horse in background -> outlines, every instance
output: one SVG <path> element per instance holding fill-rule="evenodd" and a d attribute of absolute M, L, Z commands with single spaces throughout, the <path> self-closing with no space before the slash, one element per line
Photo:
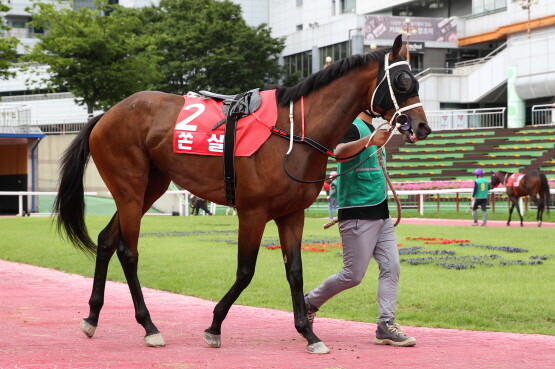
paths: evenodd
<path fill-rule="evenodd" d="M 509 210 L 509 217 L 506 226 L 510 226 L 512 214 L 515 207 L 520 218 L 520 226 L 523 227 L 523 217 L 519 205 L 519 199 L 524 196 L 530 197 L 537 206 L 537 226 L 541 228 L 544 209 L 549 212 L 550 206 L 550 188 L 545 174 L 539 171 L 532 171 L 525 174 L 517 173 L 510 173 L 503 171 L 497 171 L 492 174 L 491 181 L 491 188 L 494 188 L 501 184 L 505 186 L 510 203 Z"/>

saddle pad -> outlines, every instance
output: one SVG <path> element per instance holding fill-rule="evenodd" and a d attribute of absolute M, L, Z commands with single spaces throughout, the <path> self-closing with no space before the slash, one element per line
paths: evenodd
<path fill-rule="evenodd" d="M 213 126 L 226 117 L 222 111 L 223 101 L 216 101 L 211 98 L 184 96 L 184 104 L 178 116 L 174 130 L 173 147 L 174 153 L 182 153 L 213 156 L 223 156 L 224 131 L 225 123 L 212 131 Z M 275 125 L 277 118 L 277 107 L 275 97 L 275 90 L 260 91 L 262 101 L 258 110 L 238 120 L 236 134 L 235 156 L 249 156 L 258 150 L 271 134 L 270 128 Z"/>
<path fill-rule="evenodd" d="M 525 174 L 517 173 L 513 173 L 508 179 L 506 185 L 506 187 L 518 187 L 520 183 L 520 181 L 524 175 Z"/>

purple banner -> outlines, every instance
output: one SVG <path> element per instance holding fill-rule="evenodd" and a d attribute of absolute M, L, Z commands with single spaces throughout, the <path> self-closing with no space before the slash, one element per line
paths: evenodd
<path fill-rule="evenodd" d="M 408 17 L 386 16 L 365 16 L 365 21 L 364 34 L 366 40 L 383 39 L 394 39 L 397 35 L 402 34 L 406 40 L 406 33 L 410 31 L 410 40 L 417 41 L 458 42 L 457 33 L 457 21 L 455 17 L 447 18 Z M 406 19 L 410 19 L 410 24 L 405 22 Z"/>

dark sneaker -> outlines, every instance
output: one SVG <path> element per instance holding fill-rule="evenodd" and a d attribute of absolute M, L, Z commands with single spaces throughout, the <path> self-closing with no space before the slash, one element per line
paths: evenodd
<path fill-rule="evenodd" d="M 390 345 L 403 347 L 407 347 L 414 346 L 416 342 L 415 338 L 405 335 L 398 324 L 389 324 L 385 322 L 379 322 L 377 326 L 376 333 L 376 337 L 373 344 L 384 345 Z"/>
<path fill-rule="evenodd" d="M 318 310 L 319 309 L 315 307 L 310 304 L 307 300 L 307 295 L 305 295 L 305 305 L 306 307 L 308 320 L 311 325 L 313 324 L 315 316 Z"/>

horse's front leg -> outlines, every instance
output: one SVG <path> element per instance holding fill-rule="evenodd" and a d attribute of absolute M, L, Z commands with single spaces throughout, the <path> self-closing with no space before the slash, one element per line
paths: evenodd
<path fill-rule="evenodd" d="M 217 348 L 221 346 L 221 326 L 231 307 L 243 291 L 250 283 L 254 275 L 257 258 L 261 240 L 267 220 L 266 219 L 266 214 L 256 214 L 250 211 L 248 216 L 243 212 L 239 211 L 238 262 L 235 282 L 226 294 L 215 307 L 213 313 L 213 320 L 211 326 L 204 331 L 204 339 L 206 343 L 212 347 Z"/>
<path fill-rule="evenodd" d="M 304 299 L 303 285 L 302 259 L 300 250 L 304 223 L 304 209 L 295 213 L 276 219 L 276 223 L 278 227 L 287 279 L 289 283 L 293 302 L 294 319 L 295 327 L 300 334 L 308 341 L 307 352 L 321 354 L 329 353 L 329 349 L 326 346 L 314 333 L 311 325 L 308 320 L 307 310 Z"/>

